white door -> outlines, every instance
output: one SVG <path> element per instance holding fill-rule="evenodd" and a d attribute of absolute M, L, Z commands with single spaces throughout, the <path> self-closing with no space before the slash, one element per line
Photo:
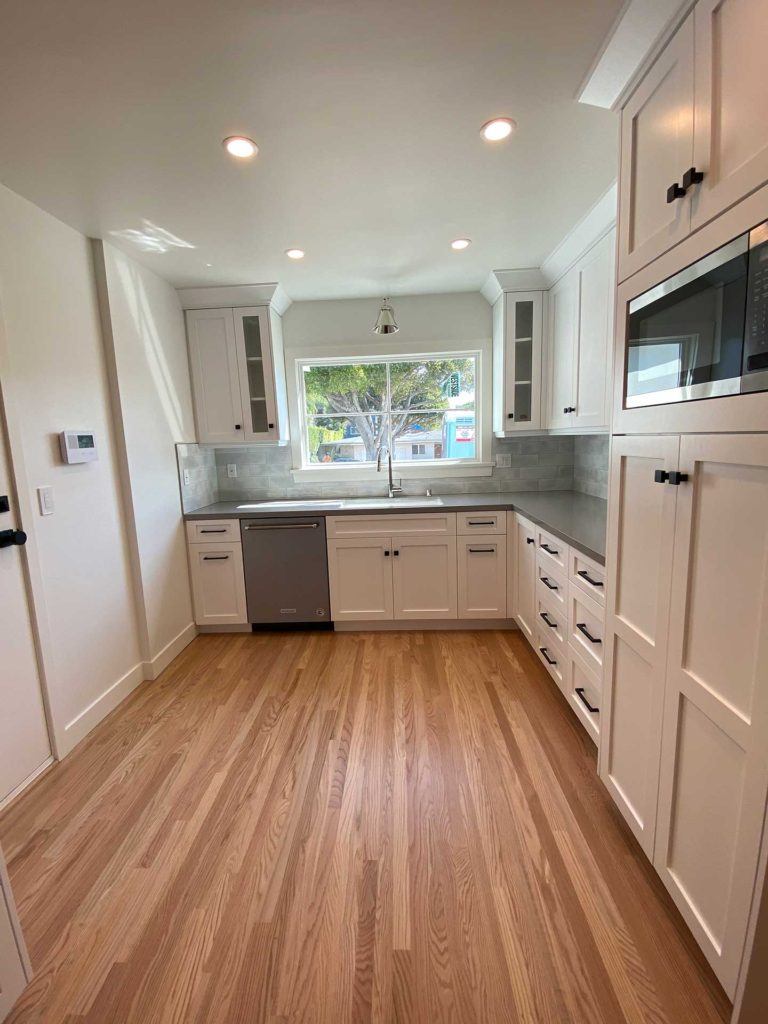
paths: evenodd
<path fill-rule="evenodd" d="M 506 421 L 503 427 L 504 431 L 529 430 L 541 427 L 541 370 L 543 293 L 539 292 L 509 293 L 504 296 L 505 308 L 505 395 Z"/>
<path fill-rule="evenodd" d="M 576 356 L 574 360 L 574 388 L 576 412 L 573 417 L 573 427 L 607 427 L 609 419 L 609 388 L 611 379 L 612 335 L 615 281 L 615 231 L 611 231 L 591 249 L 579 266 L 580 291 L 579 304 L 579 326 L 576 342 Z"/>
<path fill-rule="evenodd" d="M 244 440 L 248 442 L 271 440 L 277 437 L 277 425 L 268 307 L 248 308 L 237 308 L 233 311 L 242 406 L 244 420 L 243 424 Z"/>
<path fill-rule="evenodd" d="M 514 531 L 512 540 L 515 550 L 515 560 L 512 613 L 529 642 L 534 643 L 536 608 L 536 558 L 535 527 L 527 520 L 515 514 L 514 519 Z"/>
<path fill-rule="evenodd" d="M 768 435 L 686 435 L 680 441 L 680 469 L 688 478 L 676 487 L 677 506 L 655 866 L 729 996 L 733 997 L 743 948 L 768 791 Z"/>
<path fill-rule="evenodd" d="M 390 537 L 356 537 L 328 541 L 328 558 L 331 612 L 333 621 L 393 620 L 392 541 Z"/>
<path fill-rule="evenodd" d="M 482 535 L 475 537 L 458 537 L 458 557 L 459 619 L 482 619 L 507 618 L 506 537 L 502 535 Z"/>
<path fill-rule="evenodd" d="M 51 759 L 51 748 L 47 728 L 26 585 L 23 546 L 12 545 L 0 548 L 0 593 L 2 597 L 2 627 L 0 631 L 0 673 L 2 677 L 3 707 L 0 717 L 0 805 Z M 9 501 L 10 511 L 0 511 L 0 531 L 15 529 L 21 526 L 14 496 L 6 447 L 2 405 L 0 399 L 0 500 L 5 496 Z"/>
<path fill-rule="evenodd" d="M 246 598 L 241 543 L 224 542 L 218 543 L 190 544 L 188 548 L 196 623 L 207 626 L 244 624 L 247 620 Z"/>
<path fill-rule="evenodd" d="M 206 443 L 227 443 L 243 441 L 246 425 L 244 420 L 239 378 L 234 321 L 232 309 L 205 309 L 187 311 L 187 325 L 198 442 Z"/>
<path fill-rule="evenodd" d="M 550 290 L 550 321 L 548 363 L 548 421 L 546 425 L 551 428 L 572 427 L 575 407 L 574 380 L 574 361 L 579 315 L 579 279 L 577 270 L 572 270 Z"/>
<path fill-rule="evenodd" d="M 677 489 L 655 476 L 677 470 L 679 440 L 677 436 L 614 437 L 612 443 L 606 565 L 608 569 L 605 632 L 605 664 L 599 773 L 648 857 L 652 859 L 655 830 L 667 648 L 669 600 L 675 523 L 675 502 Z"/>
<path fill-rule="evenodd" d="M 395 619 L 449 619 L 457 617 L 457 593 L 456 538 L 452 537 L 392 537 L 393 608 Z"/>
<path fill-rule="evenodd" d="M 768 51 L 768 2 L 764 0 L 699 0 L 694 12 L 696 100 L 693 166 L 705 176 L 692 190 L 692 228 L 697 228 L 768 181 L 768 103 L 766 99 L 766 55 Z"/>
<path fill-rule="evenodd" d="M 690 195 L 684 195 L 668 203 L 667 190 L 674 184 L 682 185 L 682 177 L 692 165 L 693 149 L 694 75 L 694 39 L 692 13 L 659 56 L 622 111 L 619 217 L 619 281 L 624 280 L 685 237 L 690 231 Z"/>

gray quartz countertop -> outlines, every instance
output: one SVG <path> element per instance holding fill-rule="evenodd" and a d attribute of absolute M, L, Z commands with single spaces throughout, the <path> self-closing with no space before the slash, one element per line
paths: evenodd
<path fill-rule="evenodd" d="M 290 500 L 261 499 L 219 502 L 185 514 L 185 520 L 232 518 L 278 517 L 302 515 L 381 514 L 436 511 L 471 512 L 481 509 L 510 509 L 515 510 L 598 562 L 604 565 L 607 504 L 605 500 L 573 491 L 497 492 L 443 496 L 436 498 L 420 498 L 416 496 L 389 499 L 357 498 Z"/>

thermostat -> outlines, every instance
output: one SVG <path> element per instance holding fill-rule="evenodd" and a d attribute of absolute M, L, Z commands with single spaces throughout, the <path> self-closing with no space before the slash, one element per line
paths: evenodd
<path fill-rule="evenodd" d="M 82 430 L 71 430 L 60 432 L 60 445 L 62 457 L 65 462 L 70 464 L 97 461 L 98 455 L 94 432 Z"/>

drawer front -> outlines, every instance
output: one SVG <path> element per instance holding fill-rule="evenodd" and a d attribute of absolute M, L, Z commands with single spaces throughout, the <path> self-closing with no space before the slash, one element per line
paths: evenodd
<path fill-rule="evenodd" d="M 240 543 L 241 539 L 239 519 L 223 520 L 202 520 L 186 521 L 187 538 L 189 543 L 235 542 Z"/>
<path fill-rule="evenodd" d="M 604 609 L 575 586 L 569 589 L 568 612 L 568 641 L 572 648 L 576 649 L 598 674 L 602 673 L 604 650 Z"/>
<path fill-rule="evenodd" d="M 561 609 L 563 613 L 567 614 L 567 605 L 568 585 L 566 575 L 552 568 L 552 566 L 537 553 L 536 572 L 536 595 L 555 608 Z"/>
<path fill-rule="evenodd" d="M 449 536 L 456 535 L 456 513 L 445 513 L 404 514 L 330 516 L 326 517 L 326 529 L 328 538 L 397 536 L 425 534 Z"/>
<path fill-rule="evenodd" d="M 536 541 L 537 554 L 552 568 L 566 576 L 568 572 L 569 548 L 564 542 L 541 528 L 537 526 Z"/>
<path fill-rule="evenodd" d="M 585 667 L 581 658 L 575 655 L 571 655 L 567 668 L 567 689 L 566 696 L 575 713 L 595 743 L 598 742 L 600 731 L 600 709 L 602 698 L 602 686 L 599 677 Z"/>
<path fill-rule="evenodd" d="M 536 603 L 536 612 L 537 626 L 547 642 L 556 641 L 561 645 L 567 644 L 568 638 L 567 616 L 561 608 L 557 607 L 556 603 L 544 598 L 541 594 L 537 594 Z"/>
<path fill-rule="evenodd" d="M 553 632 L 543 625 L 539 629 L 540 621 L 534 636 L 534 648 L 539 659 L 551 676 L 561 691 L 565 694 L 569 672 L 569 656 L 567 645 L 559 643 L 547 634 Z"/>
<path fill-rule="evenodd" d="M 569 580 L 590 596 L 602 607 L 605 603 L 605 581 L 606 575 L 605 568 L 575 549 L 571 547 L 569 559 Z"/>
<path fill-rule="evenodd" d="M 457 513 L 457 531 L 459 535 L 486 534 L 506 534 L 506 512 L 500 510 L 491 512 L 484 511 L 473 513 Z"/>

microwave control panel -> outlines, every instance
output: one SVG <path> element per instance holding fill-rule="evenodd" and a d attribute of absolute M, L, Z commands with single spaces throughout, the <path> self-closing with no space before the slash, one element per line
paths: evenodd
<path fill-rule="evenodd" d="M 745 374 L 768 370 L 768 222 L 750 232 L 750 242 L 743 370 Z"/>

